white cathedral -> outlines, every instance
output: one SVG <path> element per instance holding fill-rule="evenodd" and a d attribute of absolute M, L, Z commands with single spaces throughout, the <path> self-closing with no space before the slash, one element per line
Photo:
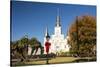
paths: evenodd
<path fill-rule="evenodd" d="M 59 9 L 57 12 L 56 23 L 54 29 L 54 34 L 50 35 L 50 40 L 49 41 L 51 44 L 50 48 L 49 53 L 60 54 L 62 52 L 69 52 L 70 47 L 68 43 L 69 36 L 67 36 L 65 37 L 63 33 L 62 35 L 62 30 L 60 18 L 59 13 Z M 44 39 L 44 54 L 46 54 L 45 45 L 46 40 L 46 36 L 49 34 L 47 26 L 46 29 Z M 28 50 L 28 55 L 31 55 L 31 53 L 32 49 L 29 45 Z M 40 51 L 41 51 L 39 48 L 36 54 L 37 55 L 41 54 Z M 33 56 L 35 53 L 32 54 Z"/>
<path fill-rule="evenodd" d="M 65 37 L 63 33 L 62 35 L 62 30 L 60 18 L 59 13 L 58 11 L 56 19 L 56 24 L 54 28 L 54 34 L 50 35 L 50 40 L 49 41 L 51 44 L 50 48 L 49 53 L 53 53 L 58 54 L 62 52 L 68 52 L 70 48 L 70 46 L 68 44 L 68 40 L 69 36 L 67 36 Z M 48 28 L 46 28 L 44 39 L 44 54 L 46 54 L 45 50 L 46 52 L 45 47 L 46 37 L 48 33 L 49 35 Z"/>

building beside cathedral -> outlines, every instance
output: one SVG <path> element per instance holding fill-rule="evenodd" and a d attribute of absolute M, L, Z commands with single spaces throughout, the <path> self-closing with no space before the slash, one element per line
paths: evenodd
<path fill-rule="evenodd" d="M 48 30 L 50 29 L 46 28 L 44 39 L 44 54 L 46 54 L 45 50 L 46 52 L 45 48 L 46 36 L 49 35 L 50 36 L 50 40 L 51 46 L 49 52 L 49 53 L 53 53 L 58 54 L 62 52 L 68 52 L 70 47 L 68 44 L 68 41 L 67 41 L 69 37 L 67 36 L 65 37 L 63 33 L 62 35 L 62 30 L 60 18 L 59 13 L 59 11 L 57 11 L 56 23 L 54 29 L 54 34 L 50 35 L 49 34 Z"/>

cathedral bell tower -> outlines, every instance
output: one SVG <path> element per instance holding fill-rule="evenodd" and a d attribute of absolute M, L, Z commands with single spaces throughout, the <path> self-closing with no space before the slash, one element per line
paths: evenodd
<path fill-rule="evenodd" d="M 58 8 L 57 10 L 57 14 L 56 21 L 56 25 L 57 27 L 61 26 L 60 21 L 59 10 Z"/>
<path fill-rule="evenodd" d="M 47 26 L 45 32 L 45 38 L 48 34 L 49 35 Z"/>
<path fill-rule="evenodd" d="M 55 30 L 55 34 L 59 35 L 60 33 L 61 35 L 61 26 L 60 22 L 62 22 L 60 20 L 59 9 L 57 9 L 57 14 L 56 21 Z"/>
<path fill-rule="evenodd" d="M 48 32 L 48 28 L 46 27 L 45 31 L 44 40 L 44 54 L 46 54 L 45 41 L 46 43 L 48 37 L 50 39 L 50 36 Z M 48 51 L 51 52 L 51 51 L 52 50 Z M 48 41 L 50 42 L 50 40 Z"/>

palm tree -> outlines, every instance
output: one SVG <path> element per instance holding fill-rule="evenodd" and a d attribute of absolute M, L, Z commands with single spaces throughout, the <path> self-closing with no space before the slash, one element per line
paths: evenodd
<path fill-rule="evenodd" d="M 42 47 L 40 42 L 35 38 L 31 38 L 30 40 L 30 44 L 32 48 L 31 56 L 35 50 L 35 56 L 39 48 L 41 49 L 41 47 Z"/>
<path fill-rule="evenodd" d="M 19 42 L 19 46 L 21 49 L 20 50 L 23 57 L 25 60 L 27 58 L 28 48 L 29 41 L 28 37 L 25 36 L 21 38 Z"/>

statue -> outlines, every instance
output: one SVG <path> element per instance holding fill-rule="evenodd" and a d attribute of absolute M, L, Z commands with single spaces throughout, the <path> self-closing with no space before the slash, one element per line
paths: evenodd
<path fill-rule="evenodd" d="M 51 44 L 49 41 L 50 37 L 48 34 L 46 37 L 45 48 L 46 48 L 47 60 L 46 64 L 48 64 L 48 55 Z"/>

